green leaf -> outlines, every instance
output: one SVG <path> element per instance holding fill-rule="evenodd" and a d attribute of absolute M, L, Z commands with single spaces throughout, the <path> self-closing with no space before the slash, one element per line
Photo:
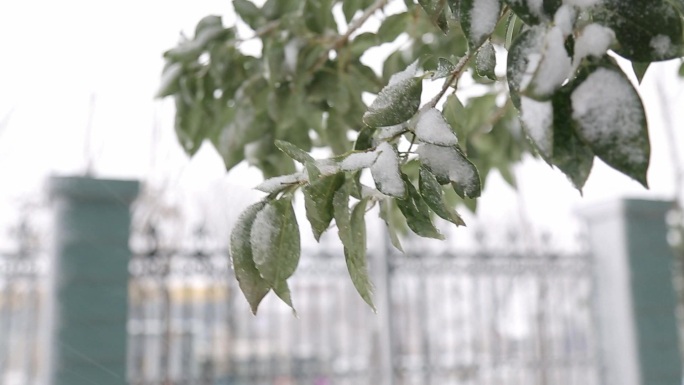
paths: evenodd
<path fill-rule="evenodd" d="M 528 25 L 533 25 L 552 20 L 555 13 L 562 4 L 562 0 L 545 0 L 541 1 L 535 0 L 504 0 L 515 13 L 519 17 Z"/>
<path fill-rule="evenodd" d="M 308 29 L 313 32 L 320 35 L 323 34 L 334 25 L 334 20 L 331 12 L 332 8 L 332 0 L 306 0 L 304 8 L 304 22 Z"/>
<path fill-rule="evenodd" d="M 397 233 L 397 225 L 395 223 L 393 212 L 394 206 L 392 199 L 387 199 L 380 202 L 380 217 L 386 224 L 391 244 L 398 250 L 403 253 L 404 253 L 400 240 Z"/>
<path fill-rule="evenodd" d="M 479 75 L 493 80 L 497 79 L 495 72 L 496 62 L 496 53 L 494 47 L 490 41 L 486 41 L 482 46 L 478 52 L 476 58 L 476 70 Z"/>
<path fill-rule="evenodd" d="M 465 122 L 467 115 L 465 108 L 461 102 L 455 94 L 450 94 L 447 98 L 444 104 L 442 113 L 448 123 L 455 131 L 458 139 L 465 142 L 467 140 L 468 134 Z"/>
<path fill-rule="evenodd" d="M 393 42 L 400 34 L 406 32 L 407 24 L 411 21 L 409 12 L 403 12 L 387 16 L 382 22 L 377 32 L 379 43 Z"/>
<path fill-rule="evenodd" d="M 275 144 L 281 151 L 294 160 L 304 165 L 308 163 L 314 163 L 315 159 L 310 155 L 308 153 L 289 142 L 282 140 L 275 140 Z"/>
<path fill-rule="evenodd" d="M 481 183 L 479 173 L 474 164 L 467 159 L 457 147 L 447 147 L 434 145 L 425 143 L 419 146 L 417 150 L 421 163 L 436 177 L 440 184 L 446 184 L 451 182 L 456 192 L 462 197 L 476 198 L 480 196 L 481 190 Z"/>
<path fill-rule="evenodd" d="M 634 0 L 626 4 L 621 0 L 606 0 L 597 8 L 593 14 L 595 20 L 611 28 L 615 33 L 619 46 L 614 49 L 616 53 L 632 61 L 645 62 L 667 60 L 681 56 L 683 52 L 682 18 L 673 5 L 665 0 Z"/>
<path fill-rule="evenodd" d="M 437 65 L 437 70 L 432 74 L 431 79 L 434 80 L 438 79 L 445 78 L 452 75 L 452 73 L 456 70 L 456 66 L 447 59 L 439 57 Z"/>
<path fill-rule="evenodd" d="M 227 34 L 229 30 L 223 28 L 221 18 L 218 16 L 209 15 L 198 22 L 194 39 L 185 41 L 181 43 L 176 47 L 169 50 L 164 53 L 164 57 L 176 61 L 188 62 L 197 60 L 200 55 L 210 42 Z"/>
<path fill-rule="evenodd" d="M 286 197 L 270 202 L 261 210 L 257 214 L 252 227 L 250 237 L 254 263 L 262 278 L 271 285 L 274 291 L 288 306 L 293 307 L 287 280 L 295 271 L 299 261 L 301 250 L 299 228 L 292 205 L 291 197 Z"/>
<path fill-rule="evenodd" d="M 461 0 L 459 13 L 462 29 L 467 38 L 471 51 L 480 46 L 494 31 L 498 20 L 501 9 L 501 0 Z"/>
<path fill-rule="evenodd" d="M 369 277 L 366 256 L 366 230 L 365 217 L 368 198 L 364 198 L 355 205 L 352 212 L 349 227 L 349 237 L 345 237 L 349 241 L 344 246 L 345 259 L 351 279 L 357 291 L 365 302 L 375 311 L 376 311 L 372 298 L 372 284 Z"/>
<path fill-rule="evenodd" d="M 252 1 L 246 0 L 233 0 L 232 3 L 236 13 L 242 20 L 254 30 L 258 29 L 260 26 L 260 19 L 262 19 L 262 15 L 260 10 Z"/>
<path fill-rule="evenodd" d="M 684 77 L 684 62 L 682 62 L 682 64 L 680 66 L 678 73 L 680 77 Z"/>
<path fill-rule="evenodd" d="M 256 314 L 258 306 L 261 301 L 270 290 L 270 284 L 261 277 L 257 269 L 253 259 L 251 243 L 251 233 L 255 219 L 259 211 L 266 205 L 266 201 L 261 201 L 250 206 L 241 214 L 231 234 L 230 250 L 234 272 L 240 288 L 242 292 L 249 304 L 253 313 Z"/>
<path fill-rule="evenodd" d="M 650 65 L 650 63 L 649 63 L 632 62 L 631 65 L 637 79 L 639 83 L 641 83 L 645 74 L 648 69 Z"/>
<path fill-rule="evenodd" d="M 444 0 L 417 0 L 429 17 L 431 22 L 436 26 L 446 35 L 449 29 L 445 14 L 445 9 L 446 4 Z"/>
<path fill-rule="evenodd" d="M 348 23 L 350 22 L 358 10 L 359 11 L 362 7 L 361 0 L 346 0 L 342 2 L 342 8 L 345 19 Z"/>
<path fill-rule="evenodd" d="M 402 173 L 402 177 L 408 190 L 408 196 L 404 199 L 396 199 L 397 205 L 406 219 L 408 227 L 415 233 L 420 236 L 438 239 L 444 239 L 443 235 L 439 232 L 432 222 L 430 215 L 429 207 L 406 175 Z"/>
<path fill-rule="evenodd" d="M 424 167 L 421 167 L 419 174 L 419 189 L 421 195 L 429 207 L 440 217 L 458 226 L 465 226 L 465 223 L 456 211 L 447 206 L 444 201 L 442 188 L 433 174 Z"/>
<path fill-rule="evenodd" d="M 567 86 L 555 94 L 552 100 L 554 116 L 553 117 L 553 155 L 550 161 L 561 170 L 581 193 L 584 185 L 588 178 L 593 165 L 594 153 L 577 136 L 572 118 L 572 109 L 570 95 Z"/>
<path fill-rule="evenodd" d="M 179 79 L 184 75 L 183 66 L 178 63 L 167 63 L 164 68 L 158 92 L 157 91 L 156 97 L 161 98 L 172 95 L 179 91 Z"/>
<path fill-rule="evenodd" d="M 345 183 L 345 177 L 344 173 L 338 173 L 330 176 L 323 177 L 310 184 L 303 189 L 305 200 L 306 215 L 310 223 L 316 240 L 319 241 L 321 236 L 327 229 L 333 217 L 333 199 L 335 192 Z"/>
<path fill-rule="evenodd" d="M 393 126 L 404 122 L 410 119 L 419 109 L 422 90 L 422 79 L 415 77 L 417 62 L 415 62 L 405 70 L 392 76 L 388 85 L 384 87 L 363 116 L 363 120 L 368 126 L 375 127 Z"/>
<path fill-rule="evenodd" d="M 628 79 L 616 65 L 607 62 L 600 66 L 587 67 L 579 77 L 577 84 L 571 94 L 572 116 L 578 134 L 599 158 L 615 169 L 636 180 L 647 188 L 646 176 L 649 163 L 650 149 L 646 117 L 640 97 Z"/>

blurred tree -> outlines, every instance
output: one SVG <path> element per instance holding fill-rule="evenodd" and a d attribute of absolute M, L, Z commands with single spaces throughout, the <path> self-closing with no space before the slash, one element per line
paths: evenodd
<path fill-rule="evenodd" d="M 224 26 L 219 16 L 207 16 L 198 23 L 193 38 L 187 38 L 165 53 L 166 62 L 159 97 L 173 97 L 177 106 L 175 128 L 182 147 L 192 156 L 207 139 L 224 158 L 227 171 L 243 160 L 260 169 L 267 181 L 256 187 L 269 195 L 243 213 L 231 237 L 231 250 L 237 279 L 253 310 L 271 289 L 291 307 L 287 278 L 295 271 L 300 255 L 299 228 L 292 207 L 293 193 L 303 190 L 307 216 L 317 240 L 335 221 L 353 283 L 365 301 L 373 307 L 365 256 L 365 212 L 377 204 L 396 248 L 402 249 L 395 231 L 406 226 L 420 236 L 442 238 L 432 221 L 434 214 L 458 225 L 465 224 L 455 209 L 460 202 L 473 210 L 488 172 L 497 169 L 509 184 L 516 186 L 511 166 L 529 151 L 566 174 L 580 192 L 596 157 L 647 187 L 646 175 L 650 151 L 644 108 L 637 92 L 608 50 L 630 60 L 639 81 L 651 62 L 683 56 L 683 0 L 419 0 L 417 5 L 413 0 L 267 0 L 261 7 L 247 0 L 232 1 L 242 27 Z M 460 101 L 455 92 L 462 77 L 472 78 L 483 91 L 477 96 Z M 393 42 L 402 42 L 383 60 L 380 74 L 366 64 L 375 60 L 371 49 Z M 240 47 L 258 42 L 262 46 L 260 56 L 249 56 Z M 330 157 L 315 160 L 309 153 L 316 147 L 331 149 Z M 442 85 L 433 96 L 423 91 L 423 85 L 434 82 Z M 370 172 L 375 185 L 369 187 L 359 181 L 363 172 Z M 505 74 L 496 63 L 508 52 Z M 380 21 L 377 29 L 367 28 L 368 20 Z M 367 106 L 366 95 L 376 95 Z"/>

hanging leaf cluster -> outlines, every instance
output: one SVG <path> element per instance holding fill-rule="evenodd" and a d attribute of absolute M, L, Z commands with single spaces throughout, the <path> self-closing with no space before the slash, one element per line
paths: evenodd
<path fill-rule="evenodd" d="M 301 190 L 307 218 L 316 241 L 327 231 L 336 232 L 342 244 L 351 280 L 363 300 L 374 308 L 366 255 L 366 213 L 376 206 L 387 226 L 392 244 L 401 251 L 400 234 L 408 230 L 422 237 L 443 238 L 434 221 L 437 217 L 459 226 L 466 225 L 456 209 L 463 205 L 473 211 L 489 171 L 496 170 L 514 187 L 516 183 L 511 168 L 528 152 L 559 168 L 581 192 L 596 157 L 646 186 L 650 148 L 644 108 L 636 90 L 608 51 L 630 60 L 640 80 L 650 63 L 683 56 L 682 3 L 674 0 L 419 0 L 416 4 L 411 0 L 267 0 L 261 7 L 247 0 L 231 2 L 243 28 L 224 26 L 220 16 L 208 16 L 198 23 L 193 38 L 183 37 L 179 44 L 165 53 L 166 63 L 158 96 L 174 98 L 176 105 L 175 127 L 180 144 L 191 156 L 206 142 L 222 156 L 227 170 L 244 161 L 262 171 L 265 181 L 256 188 L 267 196 L 244 211 L 231 235 L 231 253 L 236 277 L 254 313 L 264 296 L 271 291 L 294 309 L 287 281 L 296 270 L 300 253 L 300 227 L 294 214 L 293 197 Z M 404 42 L 386 57 L 378 73 L 369 66 L 374 48 L 396 41 Z M 462 101 L 456 94 L 461 77 L 471 78 L 484 92 Z M 243 47 L 259 41 L 261 54 L 249 55 Z M 428 94 L 426 84 L 434 82 L 441 85 L 437 94 Z M 329 149 L 328 156 L 311 156 L 313 148 Z M 370 19 L 380 21 L 377 30 L 362 28 Z M 375 96 L 368 105 L 363 100 L 368 94 Z M 506 64 L 497 62 L 506 51 Z M 388 15 L 387 9 L 404 9 Z"/>

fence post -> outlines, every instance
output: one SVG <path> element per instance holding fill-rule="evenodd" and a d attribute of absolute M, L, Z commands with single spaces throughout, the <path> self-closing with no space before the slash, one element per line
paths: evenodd
<path fill-rule="evenodd" d="M 682 383 L 682 368 L 678 343 L 676 316 L 676 304 L 672 276 L 673 253 L 666 240 L 667 230 L 665 214 L 672 206 L 671 202 L 625 199 L 584 209 L 581 213 L 588 227 L 589 242 L 594 259 L 600 346 L 604 372 L 603 385 L 678 385 Z"/>
<path fill-rule="evenodd" d="M 50 354 L 50 385 L 120 385 L 126 383 L 127 299 L 129 248 L 130 205 L 138 193 L 140 183 L 132 181 L 92 179 L 84 177 L 51 177 L 48 187 L 54 214 L 54 231 L 52 272 L 50 294 L 51 309 Z"/>

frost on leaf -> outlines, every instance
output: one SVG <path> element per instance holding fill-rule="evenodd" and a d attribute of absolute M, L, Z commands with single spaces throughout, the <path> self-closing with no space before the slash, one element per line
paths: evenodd
<path fill-rule="evenodd" d="M 553 151 L 553 109 L 551 101 L 537 101 L 522 95 L 521 100 L 521 119 L 526 133 L 542 156 L 546 159 L 550 159 Z"/>
<path fill-rule="evenodd" d="M 432 108 L 421 113 L 418 119 L 416 126 L 415 133 L 419 140 L 423 142 L 444 146 L 452 146 L 457 144 L 458 142 L 457 138 L 453 131 L 440 112 L 436 108 Z"/>
<path fill-rule="evenodd" d="M 301 250 L 299 228 L 292 205 L 291 198 L 283 198 L 269 203 L 256 215 L 250 236 L 250 240 L 254 262 L 262 278 L 269 283 L 276 294 L 289 306 L 293 307 L 289 288 L 286 281 L 294 272 L 298 264 Z"/>
<path fill-rule="evenodd" d="M 650 148 L 645 114 L 640 97 L 627 78 L 616 68 L 599 67 L 589 74 L 571 93 L 572 117 L 576 124 L 578 134 L 590 147 L 596 155 L 609 165 L 640 182 L 647 188 L 646 174 L 649 162 Z"/>
<path fill-rule="evenodd" d="M 265 202 L 258 202 L 247 208 L 240 216 L 231 234 L 230 251 L 232 262 L 234 272 L 240 288 L 242 292 L 249 304 L 253 313 L 256 314 L 258 306 L 261 301 L 270 290 L 270 284 L 262 278 L 254 263 L 250 238 L 253 224 L 258 212 L 265 206 Z"/>
<path fill-rule="evenodd" d="M 479 75 L 493 80 L 497 79 L 495 72 L 496 62 L 496 54 L 495 49 L 493 45 L 489 40 L 483 44 L 478 53 L 476 57 L 476 70 Z"/>
<path fill-rule="evenodd" d="M 305 200 L 306 215 L 311 225 L 314 236 L 317 241 L 319 240 L 321 235 L 326 231 L 333 217 L 333 199 L 334 193 L 345 183 L 345 176 L 343 172 L 338 174 L 322 177 L 304 188 L 303 192 Z"/>
<path fill-rule="evenodd" d="M 481 184 L 479 174 L 475 166 L 455 147 L 450 147 L 438 146 L 426 143 L 419 146 L 416 150 L 423 165 L 433 174 L 441 184 L 446 184 L 451 182 L 456 192 L 463 197 L 474 198 L 479 196 L 481 191 Z"/>
<path fill-rule="evenodd" d="M 460 9 L 461 25 L 469 43 L 470 49 L 475 49 L 481 45 L 489 36 L 494 30 L 496 26 L 501 8 L 500 0 L 460 0 Z"/>
<path fill-rule="evenodd" d="M 397 152 L 393 146 L 386 142 L 382 142 L 375 151 L 378 153 L 376 161 L 371 167 L 371 174 L 379 191 L 387 195 L 395 197 L 404 197 L 406 194 L 406 188 L 401 178 L 399 166 L 399 160 Z"/>
<path fill-rule="evenodd" d="M 363 120 L 369 127 L 380 127 L 398 125 L 408 120 L 418 111 L 422 90 L 422 81 L 420 77 L 415 77 L 418 63 L 417 61 L 408 66 L 404 71 L 394 74 L 390 79 L 388 85 L 384 87 L 363 116 Z"/>

